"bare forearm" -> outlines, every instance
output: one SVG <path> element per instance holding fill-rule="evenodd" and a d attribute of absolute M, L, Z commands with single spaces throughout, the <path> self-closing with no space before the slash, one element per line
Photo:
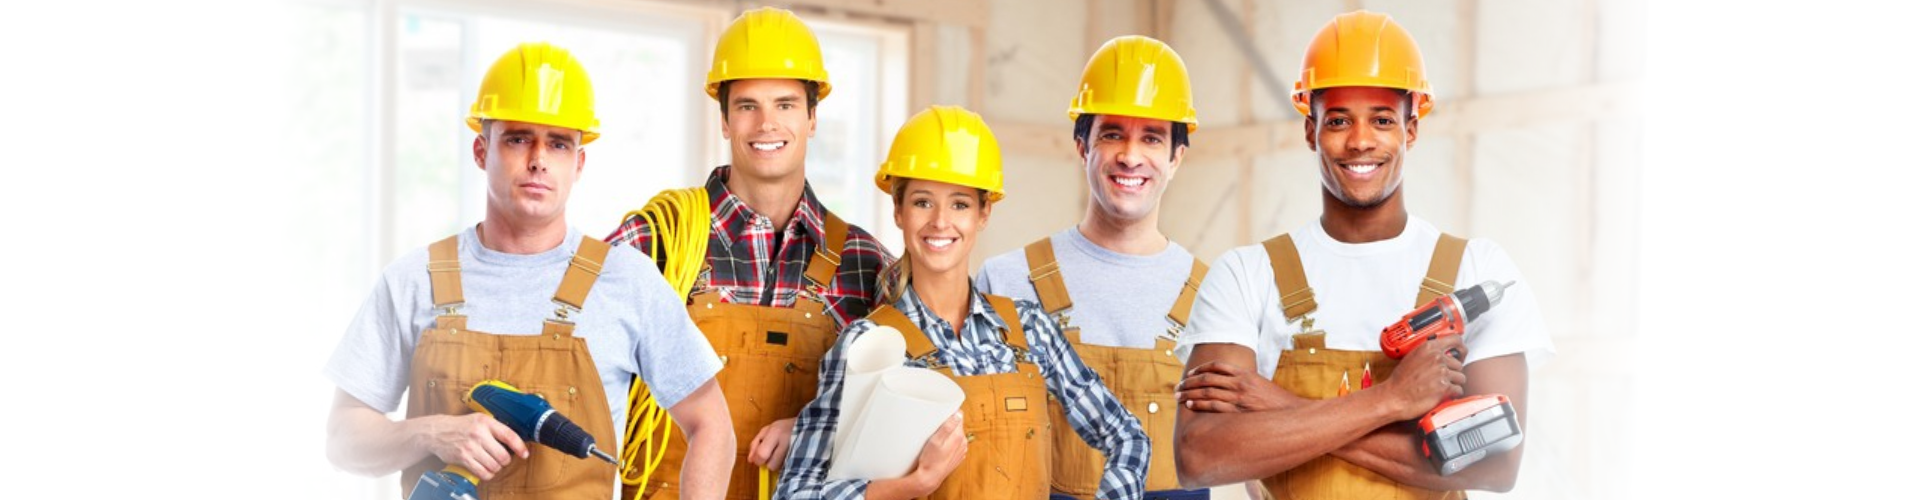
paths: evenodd
<path fill-rule="evenodd" d="M 1450 476 L 1440 476 L 1426 458 L 1420 454 L 1418 427 L 1410 422 L 1386 427 L 1335 453 L 1339 457 L 1401 483 L 1437 490 L 1478 490 L 1498 492 L 1510 491 L 1517 480 L 1524 445 L 1507 452 L 1491 456 Z M 1523 430 L 1526 422 L 1527 375 L 1524 355 L 1514 354 L 1485 359 L 1466 367 L 1469 383 L 1466 392 L 1470 394 L 1507 394 Z"/>
<path fill-rule="evenodd" d="M 735 459 L 736 438 L 729 425 L 717 429 L 711 428 L 687 431 L 688 452 L 684 459 L 680 480 L 683 497 L 695 499 L 718 499 L 723 497 Z"/>
<path fill-rule="evenodd" d="M 1453 475 L 1443 476 L 1438 474 L 1428 459 L 1419 453 L 1419 440 L 1411 422 L 1386 427 L 1334 452 L 1333 455 L 1380 474 L 1399 483 L 1435 490 L 1479 490 L 1501 492 L 1511 490 L 1518 468 L 1521 449 L 1517 448 L 1509 452 L 1491 456 Z"/>
<path fill-rule="evenodd" d="M 348 408 L 335 408 L 329 418 L 327 452 L 329 460 L 337 467 L 354 473 L 372 476 L 389 474 L 420 461 L 428 456 L 429 452 L 415 441 L 409 428 L 415 422 L 407 421 L 395 422 L 371 408 Z"/>
<path fill-rule="evenodd" d="M 681 489 L 683 498 L 702 499 L 720 499 L 725 495 L 736 454 L 737 439 L 724 397 L 714 380 L 710 379 L 698 389 L 668 409 L 669 415 L 678 423 L 688 443 L 688 452 L 682 462 Z"/>
<path fill-rule="evenodd" d="M 1182 487 L 1206 487 L 1267 477 L 1293 468 L 1314 458 L 1327 454 L 1381 426 L 1392 422 L 1386 403 L 1370 397 L 1356 396 L 1320 401 L 1277 410 L 1234 413 L 1205 413 L 1182 409 L 1176 433 L 1176 463 Z"/>
<path fill-rule="evenodd" d="M 938 484 L 930 484 L 920 476 L 911 474 L 900 478 L 877 480 L 870 482 L 867 487 L 865 494 L 866 500 L 902 500 L 928 496 L 937 488 Z"/>

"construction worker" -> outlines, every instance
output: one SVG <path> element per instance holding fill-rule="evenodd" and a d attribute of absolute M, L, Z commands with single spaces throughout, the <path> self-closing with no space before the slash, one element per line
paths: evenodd
<path fill-rule="evenodd" d="M 1408 213 L 1402 179 L 1405 159 L 1434 100 L 1419 50 L 1408 32 L 1386 15 L 1358 10 L 1338 16 L 1317 33 L 1308 48 L 1291 100 L 1304 116 L 1305 141 L 1316 154 L 1323 183 L 1323 212 L 1317 222 L 1259 244 L 1236 248 L 1217 259 L 1201 287 L 1189 329 L 1178 344 L 1190 370 L 1177 392 L 1182 405 L 1176 432 L 1177 462 L 1183 485 L 1209 485 L 1260 478 L 1275 498 L 1462 498 L 1465 490 L 1508 491 L 1516 480 L 1522 449 L 1496 455 L 1452 475 L 1441 476 L 1417 448 L 1420 429 L 1412 422 L 1450 395 L 1506 394 L 1524 426 L 1529 364 L 1543 360 L 1553 349 L 1531 288 L 1503 249 L 1490 240 L 1455 237 Z M 1380 351 L 1380 331 L 1417 306 L 1467 283 L 1515 281 L 1500 305 L 1474 321 L 1465 334 L 1428 341 L 1396 362 Z M 1378 384 L 1359 383 L 1343 398 L 1341 380 L 1368 380 Z"/>
<path fill-rule="evenodd" d="M 906 255 L 885 272 L 882 299 L 888 303 L 848 328 L 822 365 L 818 396 L 803 411 L 779 491 L 781 499 L 1042 498 L 1048 495 L 1051 433 L 1072 431 L 1107 456 L 1099 498 L 1138 499 L 1143 494 L 1150 446 L 1140 424 L 1077 356 L 1053 320 L 1036 303 L 981 293 L 968 276 L 969 255 L 995 204 L 1004 196 L 999 144 L 979 116 L 959 107 L 935 106 L 910 118 L 896 134 L 886 161 L 876 175 L 876 185 L 894 198 L 894 220 L 904 234 Z M 879 325 L 896 328 L 906 341 L 907 365 L 933 369 L 952 378 L 967 395 L 961 410 L 928 439 L 907 477 L 886 479 L 826 479 L 834 458 L 830 444 L 843 414 L 838 407 L 846 374 L 846 351 L 858 337 Z M 1038 405 L 1049 397 L 1068 402 L 1070 427 L 1054 427 Z"/>
<path fill-rule="evenodd" d="M 635 376 L 646 382 L 691 443 L 681 478 L 691 496 L 719 499 L 731 461 L 734 436 L 726 402 L 714 378 L 721 365 L 654 267 L 631 248 L 611 247 L 566 225 L 566 199 L 585 167 L 585 146 L 600 136 L 588 74 L 567 50 L 543 43 L 525 43 L 503 54 L 487 72 L 466 122 L 477 134 L 472 145 L 474 161 L 488 179 L 485 218 L 476 225 L 389 264 L 344 334 L 325 370 L 338 388 L 328 423 L 328 456 L 341 469 L 381 476 L 403 468 L 402 495 L 409 495 L 421 473 L 453 465 L 477 475 L 481 498 L 504 498 L 493 493 L 562 498 L 617 498 L 613 465 L 589 463 L 544 446 L 533 446 L 487 414 L 471 412 L 462 399 L 476 383 L 493 378 L 538 395 L 603 443 L 617 443 L 627 409 L 625 391 Z M 397 422 L 386 417 L 407 400 L 406 418 Z"/>
<path fill-rule="evenodd" d="M 729 499 L 763 498 L 785 457 L 796 416 L 815 391 L 819 361 L 844 325 L 867 314 L 874 300 L 878 272 L 892 258 L 871 234 L 840 219 L 818 201 L 806 178 L 806 152 L 817 125 L 816 104 L 831 92 L 817 39 L 810 29 L 788 10 L 761 8 L 743 13 L 720 35 L 705 89 L 720 105 L 723 135 L 730 143 L 731 165 L 714 168 L 704 186 L 661 192 L 643 209 L 629 214 L 607 240 L 617 245 L 630 245 L 655 258 L 677 290 L 688 297 L 687 309 L 725 365 L 718 378 L 733 413 L 739 453 L 730 479 Z M 645 498 L 677 498 L 683 489 L 672 481 L 686 447 L 666 432 L 659 412 L 646 401 L 644 387 L 636 386 L 631 401 L 637 410 L 629 423 L 641 438 L 627 443 L 622 480 Z"/>
<path fill-rule="evenodd" d="M 1187 70 L 1180 56 L 1163 42 L 1143 36 L 1121 36 L 1108 41 L 1091 56 L 1067 113 L 1091 196 L 1081 223 L 984 262 L 978 282 L 983 292 L 1036 301 L 1062 326 L 1063 333 L 1080 357 L 1145 427 L 1154 449 L 1147 479 L 1148 497 L 1206 498 L 1206 490 L 1180 492 L 1173 461 L 1174 387 L 1181 378 L 1182 366 L 1172 350 L 1208 267 L 1159 230 L 1160 201 L 1189 148 L 1189 135 L 1198 127 Z M 1105 458 L 1076 436 L 1056 432 L 1053 448 L 1052 491 L 1057 495 L 1091 499 L 1098 490 Z M 1065 428 L 1069 421 L 1059 401 L 1048 401 L 1055 428 Z"/>

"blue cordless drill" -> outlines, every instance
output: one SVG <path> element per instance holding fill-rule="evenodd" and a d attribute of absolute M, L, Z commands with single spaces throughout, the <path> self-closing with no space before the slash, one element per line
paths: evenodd
<path fill-rule="evenodd" d="M 597 448 L 595 439 L 581 428 L 559 413 L 541 397 L 525 393 L 499 380 L 487 380 L 476 385 L 470 390 L 467 405 L 475 411 L 486 413 L 510 428 L 526 442 L 542 444 L 572 456 L 584 458 L 590 455 L 617 465 L 618 461 L 607 453 Z M 419 478 L 408 500 L 477 500 L 477 476 L 459 466 L 450 466 L 443 470 L 427 472 Z"/>

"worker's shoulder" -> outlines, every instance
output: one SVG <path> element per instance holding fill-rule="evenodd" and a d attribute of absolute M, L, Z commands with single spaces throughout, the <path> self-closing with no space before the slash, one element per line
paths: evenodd
<path fill-rule="evenodd" d="M 1470 271 L 1500 276 L 1518 272 L 1518 267 L 1504 247 L 1494 240 L 1487 238 L 1469 238 L 1462 264 L 1463 272 Z"/>
<path fill-rule="evenodd" d="M 1000 296 L 1011 301 L 1014 306 L 1015 316 L 1019 318 L 1020 322 L 1028 331 L 1032 331 L 1042 324 L 1053 326 L 1047 330 L 1057 330 L 1058 328 L 1054 321 L 1053 317 L 1046 312 L 1039 302 L 1030 299 Z"/>
<path fill-rule="evenodd" d="M 877 237 L 865 228 L 851 222 L 847 222 L 846 225 L 847 230 L 845 235 L 849 246 L 853 245 L 857 242 L 870 244 L 879 246 Z"/>
<path fill-rule="evenodd" d="M 601 279 L 659 278 L 660 272 L 653 264 L 653 260 L 632 246 L 623 244 L 608 244 L 609 248 L 601 269 L 599 275 Z M 602 241 L 596 238 L 595 241 Z"/>
<path fill-rule="evenodd" d="M 848 222 L 843 247 L 837 250 L 841 260 L 841 269 L 878 269 L 894 259 L 893 255 L 879 240 L 876 236 L 857 225 Z"/>
<path fill-rule="evenodd" d="M 1210 273 L 1224 270 L 1230 272 L 1243 273 L 1251 269 L 1262 268 L 1271 268 L 1271 260 L 1263 242 L 1233 247 L 1224 252 L 1209 264 Z"/>
<path fill-rule="evenodd" d="M 1023 275 L 1027 273 L 1029 265 L 1023 247 L 1007 251 L 984 260 L 980 269 L 981 274 L 1017 273 Z"/>

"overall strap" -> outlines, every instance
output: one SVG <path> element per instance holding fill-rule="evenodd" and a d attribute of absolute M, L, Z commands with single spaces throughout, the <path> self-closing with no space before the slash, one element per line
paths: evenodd
<path fill-rule="evenodd" d="M 1025 331 L 1020 321 L 1015 302 L 1012 298 L 991 294 L 982 294 L 1003 322 L 1008 326 L 1004 334 L 1005 342 L 1024 354 L 1030 347 Z"/>
<path fill-rule="evenodd" d="M 1435 247 L 1426 276 L 1423 281 L 1414 307 L 1419 307 L 1439 297 L 1453 292 L 1455 288 L 1453 282 L 1458 276 L 1460 266 L 1467 244 L 1467 240 L 1450 234 L 1442 233 Z"/>
<path fill-rule="evenodd" d="M 848 224 L 831 212 L 823 212 L 823 233 L 826 240 L 817 246 L 805 271 L 807 289 L 824 302 L 824 292 L 833 279 L 841 263 L 841 254 L 847 241 Z"/>
<path fill-rule="evenodd" d="M 1030 268 L 1029 277 L 1044 311 L 1050 314 L 1056 314 L 1072 306 L 1072 301 L 1068 292 L 1051 243 L 1051 237 L 1044 237 L 1025 246 L 1025 255 Z"/>
<path fill-rule="evenodd" d="M 589 236 L 583 236 L 580 243 L 552 300 L 577 310 L 582 307 L 586 298 L 601 272 L 606 256 L 611 248 L 609 244 Z"/>
<path fill-rule="evenodd" d="M 434 306 L 444 313 L 451 313 L 464 302 L 458 255 L 458 234 L 432 244 L 428 247 L 429 259 L 428 265 Z"/>
<path fill-rule="evenodd" d="M 574 333 L 574 324 L 571 315 L 580 311 L 586 298 L 600 273 L 610 245 L 595 238 L 583 236 L 553 298 L 557 306 L 552 317 L 543 322 L 543 334 L 558 337 L 571 337 Z"/>
<path fill-rule="evenodd" d="M 1282 309 L 1288 321 L 1295 321 L 1316 310 L 1317 306 L 1313 292 L 1307 282 L 1297 248 L 1288 234 L 1283 234 L 1263 242 L 1272 266 Z"/>
<path fill-rule="evenodd" d="M 1208 270 L 1208 265 L 1195 258 L 1188 280 L 1184 283 L 1181 291 L 1167 316 L 1169 320 L 1182 327 L 1186 326 L 1198 289 Z"/>
<path fill-rule="evenodd" d="M 920 328 L 911 321 L 904 313 L 890 305 L 878 305 L 870 313 L 866 318 L 880 326 L 891 327 L 899 331 L 905 343 L 908 358 L 914 360 L 930 360 L 931 355 L 937 351 L 935 347 Z"/>

